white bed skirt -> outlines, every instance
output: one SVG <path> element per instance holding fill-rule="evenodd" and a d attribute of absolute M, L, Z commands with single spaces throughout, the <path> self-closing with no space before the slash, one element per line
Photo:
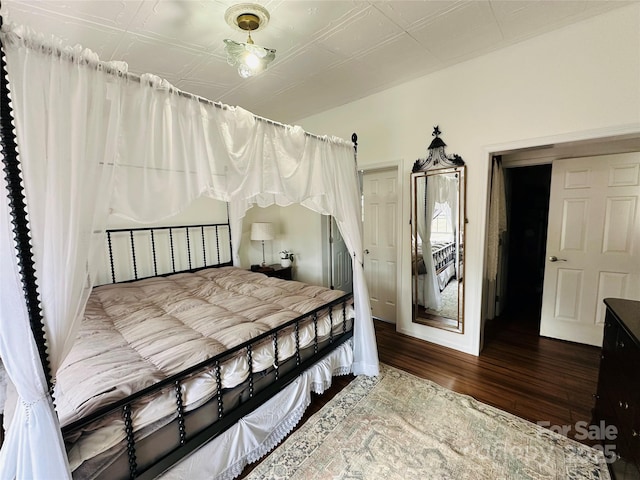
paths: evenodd
<path fill-rule="evenodd" d="M 311 392 L 321 394 L 331 386 L 333 375 L 346 375 L 352 372 L 353 355 L 352 342 L 348 341 L 307 370 L 288 386 L 252 413 L 244 417 L 222 434 L 174 466 L 160 477 L 164 480 L 182 480 L 186 478 L 201 478 L 221 480 L 230 480 L 239 476 L 247 465 L 258 460 L 275 448 L 299 422 L 311 401 Z"/>

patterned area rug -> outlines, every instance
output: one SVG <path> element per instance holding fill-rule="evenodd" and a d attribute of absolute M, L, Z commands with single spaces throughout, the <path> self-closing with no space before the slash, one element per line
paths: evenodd
<path fill-rule="evenodd" d="M 525 479 L 590 480 L 610 478 L 603 453 L 510 414 L 386 365 L 381 365 L 381 375 L 377 377 L 358 377 L 327 404 L 249 474 L 249 479 L 435 479 L 470 480 Z"/>

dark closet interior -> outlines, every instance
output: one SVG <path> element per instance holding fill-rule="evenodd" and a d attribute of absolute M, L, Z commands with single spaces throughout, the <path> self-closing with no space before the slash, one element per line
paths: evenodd
<path fill-rule="evenodd" d="M 509 168 L 504 168 L 508 227 L 507 250 L 507 263 L 506 306 L 502 315 L 507 315 L 513 319 L 527 320 L 539 327 L 544 275 L 547 227 L 551 176 L 551 164 Z"/>

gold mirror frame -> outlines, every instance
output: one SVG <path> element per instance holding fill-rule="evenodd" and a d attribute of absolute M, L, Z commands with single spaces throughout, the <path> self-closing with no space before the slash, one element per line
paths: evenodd
<path fill-rule="evenodd" d="M 433 133 L 434 139 L 429 147 L 427 158 L 415 161 L 411 176 L 411 222 L 412 282 L 412 318 L 413 322 L 458 333 L 464 333 L 464 234 L 466 219 L 466 169 L 463 159 L 457 155 L 446 156 L 444 149 L 446 145 L 439 136 L 441 132 L 436 125 Z M 451 225 L 453 231 L 443 234 L 444 240 L 440 242 L 434 235 L 433 215 L 438 204 Z M 425 256 L 423 247 L 431 251 L 431 255 Z M 425 230 L 429 230 L 429 239 L 426 243 L 422 238 L 428 236 Z M 427 192 L 434 194 L 429 198 Z"/>

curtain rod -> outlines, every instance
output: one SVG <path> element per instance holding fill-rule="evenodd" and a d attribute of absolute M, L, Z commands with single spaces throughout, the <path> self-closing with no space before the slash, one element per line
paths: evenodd
<path fill-rule="evenodd" d="M 176 87 L 165 79 L 157 76 L 171 86 L 170 91 L 180 96 L 208 105 L 224 110 L 237 108 L 234 106 L 228 105 L 221 102 L 208 99 L 199 95 L 184 91 Z M 54 54 L 61 58 L 65 57 L 62 50 L 59 46 L 46 44 L 42 40 L 34 38 L 37 34 L 34 30 L 29 27 L 22 25 L 29 37 L 27 42 L 27 47 L 35 50 L 34 45 L 41 51 L 45 49 L 49 50 Z M 136 83 L 142 83 L 142 75 L 137 74 L 126 71 L 120 71 L 110 66 L 114 61 L 97 60 L 96 65 L 106 67 L 101 70 L 108 74 L 125 78 Z M 322 141 L 328 141 L 334 143 L 342 143 L 349 145 L 348 141 L 342 138 L 317 135 L 303 130 L 306 136 Z M 20 26 L 12 22 L 4 23 L 0 15 L 0 29 L 3 34 L 12 33 L 24 40 L 16 31 Z M 282 128 L 289 128 L 293 125 L 288 125 L 256 114 L 248 111 L 256 120 L 263 122 Z M 80 46 L 83 51 L 88 51 L 95 54 L 96 58 L 100 58 L 92 50 Z M 50 35 L 62 45 L 62 40 L 54 35 Z M 84 64 L 88 66 L 89 62 L 85 60 Z M 33 31 L 33 35 L 29 33 Z M 339 141 L 334 139 L 339 138 Z"/>

